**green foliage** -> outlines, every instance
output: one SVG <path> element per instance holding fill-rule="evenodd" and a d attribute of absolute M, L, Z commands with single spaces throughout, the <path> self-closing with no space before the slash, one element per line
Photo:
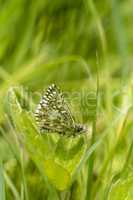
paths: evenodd
<path fill-rule="evenodd" d="M 132 200 L 133 198 L 133 177 L 131 174 L 131 176 L 122 180 L 120 180 L 114 184 L 113 184 L 110 192 L 109 195 L 108 199 L 111 200 L 125 200 L 123 199 Z"/>

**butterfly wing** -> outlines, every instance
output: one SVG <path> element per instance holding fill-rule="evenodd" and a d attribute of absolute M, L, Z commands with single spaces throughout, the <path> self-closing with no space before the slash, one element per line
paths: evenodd
<path fill-rule="evenodd" d="M 64 99 L 63 95 L 57 87 L 54 84 L 50 86 L 49 87 L 44 94 L 39 104 L 38 105 L 36 110 L 35 113 L 36 120 L 40 128 L 40 130 L 44 130 L 60 132 L 60 133 L 62 132 L 69 131 L 74 128 L 75 123 L 68 106 Z"/>

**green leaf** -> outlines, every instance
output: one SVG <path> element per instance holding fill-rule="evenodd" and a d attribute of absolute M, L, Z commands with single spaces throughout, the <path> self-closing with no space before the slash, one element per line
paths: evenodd
<path fill-rule="evenodd" d="M 46 173 L 48 177 L 51 181 L 56 187 L 57 189 L 62 190 L 66 189 L 69 186 L 70 182 L 70 175 L 67 170 L 62 167 L 62 166 L 55 162 L 55 160 L 50 160 L 51 159 L 47 160 L 44 160 L 44 165 L 45 173 Z"/>
<path fill-rule="evenodd" d="M 110 191 L 109 195 L 108 200 L 132 200 L 133 198 L 133 175 L 127 178 L 128 179 L 120 180 L 113 185 Z"/>
<path fill-rule="evenodd" d="M 44 134 L 43 136 L 38 133 L 34 125 L 32 120 L 28 114 L 27 112 L 22 112 L 21 115 L 21 120 L 22 118 L 21 125 L 24 139 L 23 141 L 27 149 L 33 160 L 39 168 L 43 175 L 48 177 L 50 181 L 54 184 L 57 189 L 62 190 L 66 189 L 70 184 L 72 180 L 72 175 L 76 169 L 78 164 L 79 164 L 81 159 L 84 154 L 86 147 L 86 145 L 82 137 L 76 138 L 74 139 L 62 137 L 59 139 L 57 138 L 55 133 L 51 133 L 51 135 Z"/>
<path fill-rule="evenodd" d="M 20 123 L 19 124 L 20 117 L 19 117 L 21 112 L 22 112 L 21 106 L 20 105 L 16 96 L 15 91 L 13 88 L 10 88 L 9 92 L 8 90 L 7 101 L 7 105 L 9 114 L 12 116 L 12 119 L 14 123 L 15 127 L 19 127 Z"/>

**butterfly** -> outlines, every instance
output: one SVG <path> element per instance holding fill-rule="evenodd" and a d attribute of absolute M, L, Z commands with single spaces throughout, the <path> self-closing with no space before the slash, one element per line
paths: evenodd
<path fill-rule="evenodd" d="M 44 94 L 41 99 L 41 100 L 37 106 L 34 114 L 36 121 L 37 124 L 41 132 L 56 132 L 62 134 L 69 134 L 74 136 L 82 133 L 86 131 L 86 127 L 84 125 L 78 124 L 75 121 L 74 117 L 73 117 L 65 99 L 62 92 L 60 90 L 55 84 L 53 84 L 48 87 L 48 88 L 44 93 Z"/>

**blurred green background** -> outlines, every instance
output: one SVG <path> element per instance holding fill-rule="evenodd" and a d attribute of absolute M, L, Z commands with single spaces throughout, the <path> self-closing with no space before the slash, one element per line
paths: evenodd
<path fill-rule="evenodd" d="M 84 170 L 77 175 L 77 181 L 68 189 L 72 195 L 65 198 L 79 200 L 99 199 L 122 200 L 125 198 L 132 200 L 133 196 L 132 190 L 133 186 L 133 155 L 132 157 L 133 123 L 132 105 L 133 99 L 133 31 L 132 25 L 133 17 L 133 0 L 105 0 L 101 1 L 95 0 L 66 0 L 54 0 L 50 1 L 36 0 L 0 0 L 0 128 L 0 158 L 1 162 L 0 175 L 0 200 L 18 200 L 22 199 L 31 200 L 46 199 L 53 200 L 58 199 L 58 193 L 50 186 L 46 186 L 36 168 L 29 157 L 24 158 L 22 170 L 17 161 L 12 150 L 15 143 L 12 139 L 13 129 L 12 121 L 8 113 L 8 101 L 6 97 L 10 88 L 17 86 L 27 88 L 29 92 L 41 91 L 51 83 L 55 83 L 61 87 L 63 91 L 70 92 L 70 96 L 75 91 L 79 92 L 84 91 L 85 95 L 89 91 L 96 91 L 97 83 L 97 69 L 98 67 L 99 88 L 96 141 L 100 140 L 104 132 L 109 133 L 106 138 L 104 136 L 102 143 L 95 151 L 95 155 L 88 160 Z M 81 105 L 81 113 L 75 117 L 89 124 L 89 111 L 85 105 Z M 120 184 L 127 181 L 124 188 L 114 185 L 119 178 Z M 59 193 L 59 198 L 63 199 L 65 195 Z M 117 195 L 124 192 L 124 197 Z M 123 179 L 130 177 L 130 181 Z M 39 100 L 35 98 L 35 103 Z M 92 146 L 94 141 L 92 137 Z M 83 184 L 85 189 L 81 188 Z"/>

